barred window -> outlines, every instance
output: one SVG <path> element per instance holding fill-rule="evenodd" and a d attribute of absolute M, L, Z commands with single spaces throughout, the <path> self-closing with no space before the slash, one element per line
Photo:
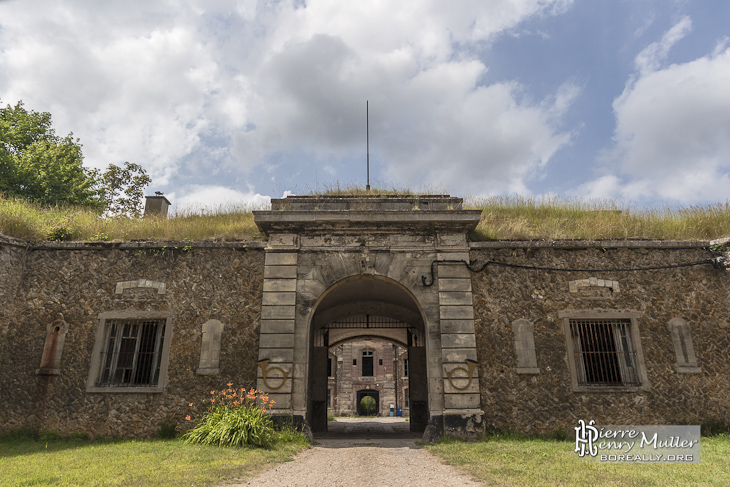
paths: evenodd
<path fill-rule="evenodd" d="M 144 386 L 156 386 L 159 379 L 161 352 L 164 339 L 165 319 L 152 320 L 132 319 L 123 320 L 107 320 L 107 337 L 105 350 L 102 354 L 102 369 L 97 386 L 123 386 L 127 387 Z"/>
<path fill-rule="evenodd" d="M 568 349 L 568 362 L 572 379 L 572 391 L 577 392 L 604 391 L 624 391 L 651 390 L 643 357 L 637 320 L 640 315 L 636 312 L 630 311 L 578 310 L 566 311 L 558 313 L 563 320 Z"/>
<path fill-rule="evenodd" d="M 575 355 L 576 371 L 579 385 L 595 385 L 616 386 L 639 385 L 640 383 L 635 366 L 636 360 L 636 352 L 633 346 L 629 332 L 632 320 L 626 319 L 610 319 L 606 320 L 592 319 L 571 319 L 570 324 L 573 341 L 573 351 Z"/>
<path fill-rule="evenodd" d="M 87 385 L 87 392 L 162 392 L 165 386 L 172 329 L 172 318 L 165 312 L 130 311 L 132 312 L 108 312 L 99 314 L 99 323 Z"/>

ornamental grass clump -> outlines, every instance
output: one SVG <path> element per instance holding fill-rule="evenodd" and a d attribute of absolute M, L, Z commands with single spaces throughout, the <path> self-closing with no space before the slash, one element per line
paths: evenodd
<path fill-rule="evenodd" d="M 240 447 L 249 446 L 267 448 L 273 447 L 276 437 L 273 422 L 267 411 L 275 403 L 263 391 L 251 389 L 247 392 L 245 388 L 233 389 L 232 383 L 228 383 L 228 388 L 217 392 L 211 390 L 210 397 L 204 402 L 205 408 L 196 424 L 182 436 L 182 440 L 189 443 L 218 446 L 231 446 Z M 191 421 L 194 414 L 186 416 L 186 420 Z M 189 403 L 189 407 L 194 407 L 193 403 Z"/>

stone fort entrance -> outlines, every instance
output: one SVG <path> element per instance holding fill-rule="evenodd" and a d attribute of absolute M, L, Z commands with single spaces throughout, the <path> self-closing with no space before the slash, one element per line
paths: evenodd
<path fill-rule="evenodd" d="M 357 338 L 380 338 L 408 349 L 410 388 L 411 427 L 415 432 L 429 428 L 428 434 L 470 435 L 480 432 L 483 415 L 480 405 L 475 337 L 470 273 L 461 262 L 470 260 L 466 235 L 479 222 L 480 210 L 462 210 L 462 199 L 447 196 L 393 197 L 379 195 L 348 197 L 290 197 L 272 201 L 272 210 L 254 212 L 256 224 L 269 236 L 266 252 L 259 351 L 258 386 L 276 401 L 274 413 L 306 422 L 315 432 L 326 428 L 327 362 L 329 348 Z M 438 279 L 430 286 L 432 267 Z"/>
<path fill-rule="evenodd" d="M 347 278 L 335 284 L 322 295 L 315 307 L 311 327 L 312 347 L 310 351 L 309 383 L 311 392 L 307 409 L 311 427 L 314 432 L 326 430 L 327 394 L 328 363 L 329 351 L 340 344 L 363 338 L 386 340 L 407 349 L 408 365 L 410 430 L 416 432 L 424 432 L 428 421 L 428 390 L 426 364 L 425 329 L 422 313 L 413 295 L 396 281 L 380 275 L 359 275 Z M 356 354 L 351 365 L 357 370 L 362 370 L 363 365 L 370 365 L 370 375 L 375 380 L 374 368 L 391 365 L 373 357 Z M 365 393 L 357 393 L 353 409 L 358 410 L 359 401 Z M 369 364 L 357 364 L 358 360 L 369 360 Z M 378 397 L 369 389 L 364 389 L 372 397 Z M 350 364 L 336 364 L 336 367 L 346 367 Z M 372 387 L 380 386 L 373 380 Z"/>

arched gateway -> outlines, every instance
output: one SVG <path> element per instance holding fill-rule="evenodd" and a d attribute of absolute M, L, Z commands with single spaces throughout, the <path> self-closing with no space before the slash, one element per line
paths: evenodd
<path fill-rule="evenodd" d="M 382 338 L 408 348 L 412 431 L 424 430 L 429 425 L 428 434 L 470 435 L 480 433 L 483 414 L 480 405 L 476 363 L 476 354 L 470 274 L 461 261 L 469 259 L 466 235 L 479 221 L 480 211 L 461 210 L 461 199 L 444 196 L 405 197 L 373 196 L 341 197 L 290 197 L 272 201 L 272 210 L 254 212 L 256 224 L 269 236 L 266 252 L 259 358 L 258 386 L 276 400 L 274 414 L 291 416 L 308 424 L 315 431 L 326 428 L 327 350 L 337 344 L 359 337 Z M 425 286 L 423 276 L 431 277 L 432 263 L 439 278 L 433 286 Z"/>

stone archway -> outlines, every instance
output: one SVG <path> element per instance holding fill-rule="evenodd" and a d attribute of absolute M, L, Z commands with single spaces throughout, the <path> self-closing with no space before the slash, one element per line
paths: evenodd
<path fill-rule="evenodd" d="M 392 279 L 375 275 L 357 275 L 339 281 L 325 291 L 315 305 L 311 321 L 309 360 L 309 391 L 307 405 L 307 420 L 314 432 L 327 430 L 327 379 L 328 357 L 330 349 L 340 343 L 362 338 L 372 338 L 386 340 L 406 347 L 409 361 L 409 379 L 410 429 L 414 432 L 424 432 L 429 419 L 427 357 L 424 317 L 416 298 L 401 285 Z M 357 379 L 357 368 L 362 366 L 355 357 L 351 366 L 346 364 L 350 379 Z M 393 370 L 390 374 L 383 373 L 382 377 L 394 381 Z M 375 359 L 363 356 L 361 360 Z M 361 375 L 366 374 L 363 367 Z M 361 381 L 368 378 L 359 377 Z"/>
<path fill-rule="evenodd" d="M 325 417 L 326 390 L 312 379 L 323 374 L 315 368 L 326 368 L 326 345 L 316 345 L 324 328 L 345 339 L 348 332 L 398 341 L 414 348 L 409 360 L 409 370 L 423 370 L 423 391 L 410 389 L 411 409 L 418 398 L 422 419 L 415 421 L 419 428 L 428 423 L 427 438 L 443 434 L 466 436 L 479 434 L 483 415 L 480 405 L 476 348 L 470 273 L 462 263 L 470 258 L 465 234 L 476 227 L 482 213 L 478 210 L 462 210 L 462 199 L 445 196 L 406 196 L 368 195 L 352 197 L 290 197 L 272 201 L 272 211 L 254 211 L 255 223 L 269 236 L 266 249 L 259 349 L 258 388 L 266 391 L 275 402 L 273 413 L 319 428 L 315 423 Z M 327 325 L 340 320 L 376 316 L 411 326 L 411 333 L 392 326 L 381 328 L 365 326 L 365 331 L 339 331 Z"/>

